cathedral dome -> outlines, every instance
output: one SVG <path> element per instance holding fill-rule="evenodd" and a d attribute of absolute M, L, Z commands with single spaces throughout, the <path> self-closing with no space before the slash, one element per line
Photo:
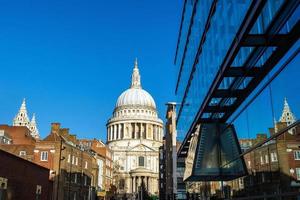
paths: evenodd
<path fill-rule="evenodd" d="M 150 94 L 146 91 L 140 88 L 130 88 L 123 92 L 119 97 L 116 104 L 116 107 L 127 106 L 143 106 L 150 107 L 156 109 L 156 106 L 154 100 Z"/>
<path fill-rule="evenodd" d="M 156 107 L 155 102 L 152 96 L 146 91 L 142 89 L 139 71 L 137 63 L 137 61 L 135 61 L 135 65 L 133 70 L 132 77 L 131 87 L 123 92 L 119 97 L 116 104 L 116 108 L 117 108 L 125 106 L 138 106 L 151 108 L 155 110 L 156 110 Z"/>

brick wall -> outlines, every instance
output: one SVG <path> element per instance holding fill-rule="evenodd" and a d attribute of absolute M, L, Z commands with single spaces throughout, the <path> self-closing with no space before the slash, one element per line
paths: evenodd
<path fill-rule="evenodd" d="M 7 186 L 7 191 L 8 199 L 36 199 L 36 190 L 38 185 L 41 186 L 41 193 L 40 200 L 50 200 L 52 191 L 52 183 L 49 179 L 49 170 L 33 163 L 29 161 L 23 159 L 7 152 L 0 150 L 0 161 L 1 165 L 0 170 L 0 177 L 8 179 Z"/>

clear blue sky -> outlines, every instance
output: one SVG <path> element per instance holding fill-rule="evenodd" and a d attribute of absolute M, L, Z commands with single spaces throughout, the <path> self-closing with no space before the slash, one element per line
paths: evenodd
<path fill-rule="evenodd" d="M 150 92 L 156 101 L 161 119 L 165 116 L 165 102 L 174 100 L 175 68 L 173 63 L 182 6 L 180 1 L 142 1 L 136 0 L 102 1 L 98 0 L 90 1 L 78 1 L 74 0 L 66 1 L 38 1 L 21 1 L 5 0 L 0 2 L 0 66 L 1 70 L 0 87 L 0 124 L 11 124 L 13 118 L 17 112 L 24 96 L 27 101 L 27 106 L 30 116 L 35 112 L 41 137 L 45 137 L 49 132 L 51 122 L 60 122 L 62 126 L 70 128 L 71 132 L 81 137 L 106 139 L 106 131 L 105 124 L 111 115 L 116 101 L 121 92 L 129 87 L 131 74 L 135 57 L 138 57 L 143 88 Z"/>
<path fill-rule="evenodd" d="M 35 112 L 41 136 L 44 137 L 50 132 L 50 122 L 59 122 L 81 138 L 99 138 L 106 141 L 106 122 L 111 116 L 116 101 L 121 92 L 129 87 L 134 58 L 138 57 L 143 88 L 150 92 L 156 101 L 160 117 L 165 118 L 165 102 L 175 100 L 174 91 L 176 72 L 173 62 L 182 8 L 182 1 L 161 1 L 157 0 L 145 1 L 134 0 L 104 1 L 99 0 L 89 1 L 78 1 L 74 0 L 64 1 L 53 0 L 43 1 L 24 1 L 2 0 L 0 4 L 0 105 L 0 124 L 11 124 L 13 118 L 17 112 L 23 98 L 27 98 L 27 106 L 30 116 Z M 282 109 L 284 97 L 287 97 L 291 107 L 298 118 L 300 117 L 300 84 L 299 55 L 272 85 L 275 118 L 279 119 Z M 246 117 L 245 113 L 235 122 L 239 137 L 255 136 L 257 132 L 267 132 L 273 121 L 270 103 L 269 91 L 267 89 L 250 107 L 248 111 L 249 134 L 246 125 Z"/>

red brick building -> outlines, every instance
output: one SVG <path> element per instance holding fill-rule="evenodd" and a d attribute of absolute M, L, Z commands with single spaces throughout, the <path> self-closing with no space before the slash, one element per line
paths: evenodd
<path fill-rule="evenodd" d="M 112 184 L 112 171 L 113 173 L 112 161 L 111 152 L 109 148 L 103 142 L 96 139 L 91 140 L 85 139 L 81 139 L 80 141 L 80 145 L 82 145 L 85 149 L 90 151 L 94 153 L 95 157 L 97 160 L 99 166 L 98 183 L 98 197 L 109 199 L 109 196 L 111 196 L 111 192 L 110 192 Z"/>
<path fill-rule="evenodd" d="M 15 155 L 35 163 L 45 168 L 49 169 L 47 177 L 53 182 L 53 191 L 52 193 L 55 200 L 58 195 L 58 199 L 75 199 L 83 199 L 95 193 L 95 186 L 97 185 L 98 171 L 97 163 L 92 153 L 81 148 L 75 135 L 69 133 L 69 129 L 65 128 L 61 128 L 59 123 L 52 123 L 49 135 L 44 140 L 37 140 L 32 137 L 29 130 L 26 126 L 16 126 L 0 125 L 0 130 L 11 138 L 11 142 L 8 144 L 0 144 L 0 149 L 11 153 Z"/>
<path fill-rule="evenodd" d="M 36 140 L 31 136 L 30 131 L 26 126 L 18 126 L 0 125 L 0 130 L 5 133 L 5 134 L 11 138 L 11 142 L 8 144 L 9 143 L 4 143 L 0 144 L 0 149 L 7 151 L 23 158 L 32 161 L 34 160 L 34 156 L 33 152 L 35 147 Z"/>
<path fill-rule="evenodd" d="M 54 199 L 86 199 L 90 196 L 95 195 L 95 188 L 97 184 L 98 172 L 98 168 L 96 160 L 91 153 L 80 147 L 79 142 L 76 137 L 76 135 L 70 134 L 68 128 L 61 128 L 60 123 L 51 123 L 51 130 L 48 136 L 44 139 L 36 142 L 34 153 L 34 162 L 49 169 L 50 169 L 50 179 L 54 181 L 53 188 L 53 193 Z"/>
<path fill-rule="evenodd" d="M 52 198 L 52 181 L 49 181 L 49 169 L 43 167 L 24 159 L 2 150 L 0 150 L 0 161 L 1 165 L 0 170 L 0 180 L 2 188 L 5 188 L 2 191 L 8 200 L 26 199 L 30 199 L 49 200 Z"/>

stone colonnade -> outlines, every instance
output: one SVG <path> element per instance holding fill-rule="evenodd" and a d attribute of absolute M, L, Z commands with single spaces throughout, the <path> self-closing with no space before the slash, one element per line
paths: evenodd
<path fill-rule="evenodd" d="M 146 139 L 158 141 L 162 141 L 163 133 L 163 129 L 162 125 L 154 124 L 155 123 L 136 122 L 132 123 L 132 122 L 125 123 L 123 122 L 119 122 L 121 123 L 115 122 L 117 123 L 112 123 L 108 125 L 107 130 L 107 135 L 108 141 L 118 140 L 125 139 Z"/>
<path fill-rule="evenodd" d="M 144 175 L 131 175 L 128 179 L 127 183 L 130 184 L 126 187 L 128 188 L 127 192 L 130 194 L 132 194 L 137 193 L 140 186 L 144 183 L 146 189 L 149 193 L 154 194 L 159 189 L 154 186 L 158 186 L 158 184 L 157 177 L 150 176 Z"/>

